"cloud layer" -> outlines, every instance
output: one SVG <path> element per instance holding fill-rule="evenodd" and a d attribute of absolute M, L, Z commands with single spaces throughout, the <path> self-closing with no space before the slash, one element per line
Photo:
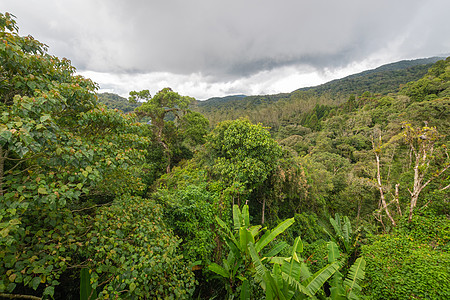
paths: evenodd
<path fill-rule="evenodd" d="M 0 0 L 1 8 L 16 15 L 21 34 L 29 34 L 49 45 L 52 54 L 69 58 L 81 73 L 100 83 L 101 88 L 124 94 L 130 90 L 148 88 L 154 92 L 167 85 L 182 93 L 203 99 L 208 97 L 237 93 L 245 94 L 287 92 L 300 87 L 320 83 L 342 73 L 356 71 L 397 60 L 433 56 L 450 52 L 450 31 L 447 14 L 450 9 L 450 2 L 446 0 L 387 0 L 371 1 L 349 0 L 336 1 L 314 0 L 288 0 L 280 1 L 258 0 L 190 0 L 145 1 L 93 0 L 64 1 L 50 0 L 29 1 Z"/>

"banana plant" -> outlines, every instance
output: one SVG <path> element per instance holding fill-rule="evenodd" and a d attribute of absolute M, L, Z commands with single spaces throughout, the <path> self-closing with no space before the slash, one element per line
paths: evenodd
<path fill-rule="evenodd" d="M 251 226 L 249 219 L 249 209 L 247 205 L 243 205 L 242 212 L 237 205 L 233 205 L 233 230 L 230 229 L 224 221 L 216 216 L 216 221 L 223 231 L 225 242 L 228 247 L 229 251 L 227 258 L 222 261 L 222 266 L 216 263 L 209 264 L 208 269 L 221 277 L 224 281 L 229 297 L 234 296 L 239 289 L 241 299 L 249 299 L 250 291 L 249 280 L 252 280 L 253 267 L 249 245 L 252 245 L 257 253 L 263 252 L 266 246 L 295 222 L 293 217 L 282 222 L 272 230 L 268 230 L 260 225 Z M 264 257 L 271 257 L 276 255 L 289 245 L 285 242 L 281 242 L 276 245 L 265 254 Z M 259 237 L 263 231 L 265 231 L 263 235 Z"/>
<path fill-rule="evenodd" d="M 281 300 L 315 298 L 315 294 L 319 291 L 328 279 L 340 269 L 343 263 L 342 261 L 334 261 L 315 273 L 311 273 L 307 265 L 299 255 L 303 252 L 303 245 L 299 236 L 295 239 L 290 257 L 276 257 L 268 258 L 266 257 L 260 258 L 253 244 L 249 244 L 250 253 L 258 275 L 255 279 L 259 282 L 266 295 L 266 299 L 283 299 Z M 272 272 L 267 268 L 264 263 L 265 260 L 273 264 Z"/>
<path fill-rule="evenodd" d="M 347 216 L 341 217 L 337 212 L 334 219 L 330 216 L 330 223 L 332 226 L 334 233 L 331 232 L 324 227 L 323 228 L 324 232 L 330 237 L 330 239 L 340 247 L 342 251 L 348 254 L 351 254 L 355 248 L 359 235 L 359 228 L 353 232 L 351 222 Z"/>
<path fill-rule="evenodd" d="M 350 268 L 344 280 L 343 275 L 339 271 L 334 274 L 332 279 L 330 282 L 331 287 L 330 290 L 330 297 L 327 299 L 336 300 L 342 300 L 347 299 L 356 300 L 360 299 L 361 286 L 358 284 L 364 279 L 365 275 L 365 267 L 366 263 L 363 257 L 358 257 Z M 337 261 L 339 254 L 339 250 L 337 245 L 333 241 L 328 243 L 329 252 L 328 259 L 330 263 Z"/>

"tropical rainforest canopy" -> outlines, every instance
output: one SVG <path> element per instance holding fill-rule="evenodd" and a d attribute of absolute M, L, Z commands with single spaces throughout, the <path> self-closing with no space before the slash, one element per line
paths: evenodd
<path fill-rule="evenodd" d="M 398 63 L 316 87 L 278 95 L 218 98 L 200 103 L 169 88 L 152 95 L 147 91 L 131 91 L 129 100 L 113 94 L 97 94 L 97 84 L 76 74 L 71 62 L 48 54 L 47 46 L 29 36 L 20 36 L 13 15 L 0 13 L 0 297 L 31 299 L 93 299 L 97 298 L 152 299 L 234 299 L 363 299 L 450 299 L 450 263 L 450 205 L 450 58 Z"/>

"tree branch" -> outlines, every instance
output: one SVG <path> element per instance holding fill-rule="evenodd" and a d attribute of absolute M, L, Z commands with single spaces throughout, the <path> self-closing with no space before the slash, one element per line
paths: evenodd
<path fill-rule="evenodd" d="M 43 298 L 39 297 L 38 297 L 30 295 L 11 294 L 8 294 L 0 293 L 0 297 L 2 298 L 13 299 L 25 299 L 40 300 Z"/>

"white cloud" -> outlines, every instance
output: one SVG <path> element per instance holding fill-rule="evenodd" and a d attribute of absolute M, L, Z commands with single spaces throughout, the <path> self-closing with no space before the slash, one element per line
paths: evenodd
<path fill-rule="evenodd" d="M 359 70 L 363 67 L 373 67 L 398 60 L 432 56 L 450 52 L 450 28 L 447 15 L 450 10 L 450 0 L 387 0 L 371 1 L 349 0 L 336 1 L 316 0 L 287 0 L 283 1 L 261 0 L 200 0 L 134 1 L 114 0 L 30 0 L 26 1 L 0 0 L 0 8 L 16 15 L 21 34 L 30 34 L 50 46 L 50 53 L 70 59 L 80 72 L 98 82 L 103 90 L 112 90 L 126 96 L 130 90 L 150 89 L 154 93 L 167 85 L 181 93 L 202 99 L 236 93 L 253 94 L 288 92 L 304 86 L 319 84 L 325 80 L 348 75 L 348 70 Z"/>

